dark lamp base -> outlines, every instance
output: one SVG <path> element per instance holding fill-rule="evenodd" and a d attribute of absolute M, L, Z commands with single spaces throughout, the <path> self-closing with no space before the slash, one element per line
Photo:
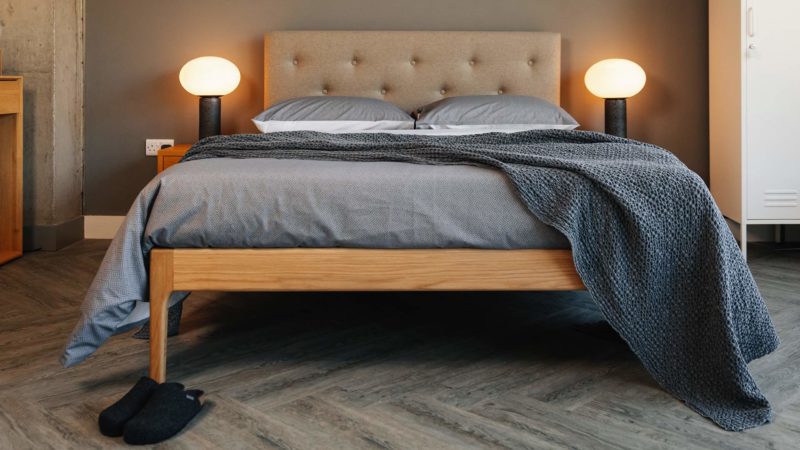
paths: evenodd
<path fill-rule="evenodd" d="M 221 97 L 200 97 L 199 110 L 199 140 L 207 137 L 221 134 L 221 127 L 220 123 L 221 117 Z"/>
<path fill-rule="evenodd" d="M 626 102 L 626 99 L 605 99 L 605 133 L 623 138 L 627 138 Z"/>

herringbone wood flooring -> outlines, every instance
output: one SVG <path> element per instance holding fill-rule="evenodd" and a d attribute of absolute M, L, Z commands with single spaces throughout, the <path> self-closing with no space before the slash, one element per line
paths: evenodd
<path fill-rule="evenodd" d="M 193 294 L 186 304 L 181 336 L 170 339 L 170 378 L 207 391 L 205 411 L 182 434 L 160 446 L 164 448 L 687 448 L 797 448 L 800 441 L 800 257 L 799 253 L 756 251 L 751 265 L 784 341 L 778 352 L 750 365 L 776 412 L 776 423 L 744 433 L 725 433 L 658 388 L 624 345 L 604 325 L 586 293 L 466 294 Z M 98 412 L 125 392 L 147 368 L 147 343 L 121 335 L 112 339 L 85 363 L 66 371 L 56 363 L 63 345 L 79 314 L 79 304 L 107 246 L 107 241 L 84 241 L 56 253 L 32 253 L 0 269 L 0 448 L 110 448 L 123 444 L 98 434 L 96 422 Z"/>

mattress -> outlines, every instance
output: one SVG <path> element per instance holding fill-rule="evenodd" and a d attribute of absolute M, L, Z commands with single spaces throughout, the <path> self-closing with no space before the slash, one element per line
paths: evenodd
<path fill-rule="evenodd" d="M 568 248 L 569 244 L 563 235 L 538 220 L 525 208 L 507 177 L 499 171 L 483 167 L 459 165 L 445 166 L 422 165 L 394 162 L 363 162 L 222 158 L 181 163 L 166 170 L 150 184 L 159 190 L 152 203 L 144 234 L 152 247 L 216 247 L 239 248 L 297 247 L 414 248 Z"/>

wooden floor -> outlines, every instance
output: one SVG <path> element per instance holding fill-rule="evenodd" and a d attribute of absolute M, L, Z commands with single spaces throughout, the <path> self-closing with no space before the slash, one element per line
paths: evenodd
<path fill-rule="evenodd" d="M 784 342 L 777 352 L 750 365 L 755 377 L 776 410 L 776 423 L 743 433 L 725 433 L 658 388 L 624 344 L 604 324 L 586 293 L 478 294 L 280 294 L 194 294 L 187 300 L 181 336 L 170 339 L 169 377 L 208 392 L 205 411 L 183 433 L 160 448 L 602 448 L 797 448 L 800 443 L 800 253 L 755 251 L 751 265 Z M 56 362 L 79 313 L 79 304 L 109 242 L 83 241 L 57 253 L 36 252 L 0 268 L 0 448 L 110 448 L 123 443 L 100 435 L 95 424 L 99 411 L 126 391 L 146 371 L 148 343 L 122 335 L 113 338 L 87 362 L 67 371 Z"/>

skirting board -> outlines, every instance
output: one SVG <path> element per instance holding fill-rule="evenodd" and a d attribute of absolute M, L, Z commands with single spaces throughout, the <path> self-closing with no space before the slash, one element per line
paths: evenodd
<path fill-rule="evenodd" d="M 55 251 L 80 240 L 84 239 L 84 216 L 77 216 L 79 217 L 56 224 L 38 225 L 28 225 L 23 228 L 23 249 L 25 252 L 38 250 Z"/>
<path fill-rule="evenodd" d="M 750 224 L 748 227 L 748 242 L 776 242 L 775 225 L 756 225 Z M 796 242 L 800 241 L 800 225 L 785 225 L 785 233 L 784 238 L 786 242 Z M 738 240 L 740 235 L 740 225 L 736 222 L 726 217 L 726 221 L 732 233 Z"/>
<path fill-rule="evenodd" d="M 112 239 L 123 222 L 126 216 L 84 216 L 84 235 L 85 239 Z M 748 242 L 768 242 L 774 240 L 774 232 L 771 226 L 751 226 L 751 231 L 748 237 Z M 787 226 L 787 231 L 786 235 L 787 241 L 795 241 L 800 240 L 800 226 Z M 739 237 L 739 225 L 732 220 L 726 219 L 731 230 L 735 236 Z"/>
<path fill-rule="evenodd" d="M 85 239 L 113 239 L 124 220 L 126 216 L 84 216 L 84 235 Z"/>

